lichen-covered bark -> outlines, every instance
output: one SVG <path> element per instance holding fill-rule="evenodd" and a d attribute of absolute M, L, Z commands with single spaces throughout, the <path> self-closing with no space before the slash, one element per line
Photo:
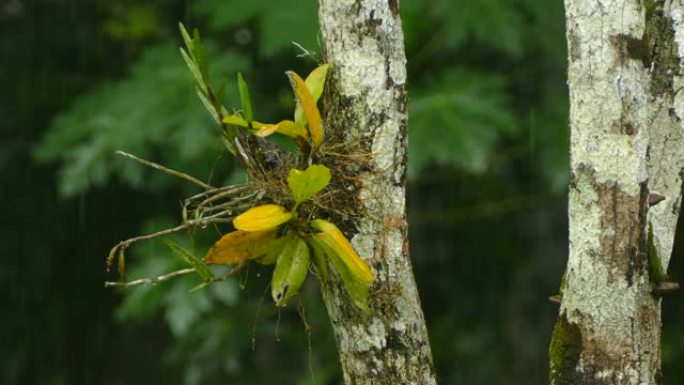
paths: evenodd
<path fill-rule="evenodd" d="M 638 0 L 565 0 L 569 59 L 571 154 L 571 182 L 569 196 L 570 248 L 560 312 L 550 346 L 550 384 L 658 384 L 660 375 L 660 298 L 652 292 L 662 277 L 654 274 L 656 263 L 665 270 L 669 262 L 680 205 L 684 162 L 684 130 L 680 119 L 684 114 L 680 57 L 684 57 L 684 6 L 680 1 Z M 649 227 L 653 228 L 653 242 L 649 241 Z"/>
<path fill-rule="evenodd" d="M 346 384 L 436 384 L 427 332 L 409 257 L 405 211 L 405 186 L 407 130 L 406 63 L 398 0 L 319 0 L 319 15 L 325 59 L 332 64 L 332 74 L 326 89 L 324 117 L 326 130 L 333 139 L 346 141 L 366 155 L 369 162 L 360 169 L 358 182 L 364 217 L 354 224 L 358 233 L 353 235 L 352 242 L 359 253 L 372 267 L 377 278 L 370 291 L 371 314 L 365 315 L 353 306 L 341 286 L 333 284 L 324 289 L 324 298 L 334 329 Z"/>

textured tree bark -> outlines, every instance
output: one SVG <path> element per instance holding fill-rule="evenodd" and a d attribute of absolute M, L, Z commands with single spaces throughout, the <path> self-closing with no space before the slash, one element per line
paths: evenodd
<path fill-rule="evenodd" d="M 361 257 L 372 266 L 376 279 L 370 292 L 371 315 L 365 315 L 355 308 L 340 285 L 329 285 L 323 293 L 335 334 L 346 384 L 416 384 L 427 385 L 436 383 L 427 331 L 409 257 L 405 211 L 405 188 L 407 128 L 406 61 L 397 0 L 319 0 L 319 15 L 325 59 L 332 64 L 332 75 L 326 87 L 324 118 L 326 131 L 341 140 L 356 143 L 364 153 L 371 154 L 369 163 L 359 174 L 359 197 L 363 205 L 364 217 L 354 223 L 358 233 L 353 235 L 352 242 Z"/>
<path fill-rule="evenodd" d="M 665 277 L 658 270 L 666 270 L 670 258 L 680 203 L 684 162 L 684 131 L 680 118 L 684 116 L 684 96 L 679 91 L 683 84 L 681 62 L 684 55 L 684 6 L 680 0 L 565 0 L 569 63 L 571 153 L 571 180 L 569 194 L 570 247 L 559 317 L 553 333 L 550 349 L 550 384 L 658 384 L 660 376 L 660 297 L 653 291 Z"/>

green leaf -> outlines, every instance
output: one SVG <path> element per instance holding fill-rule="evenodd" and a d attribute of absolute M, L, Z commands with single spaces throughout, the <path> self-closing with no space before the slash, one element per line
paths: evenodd
<path fill-rule="evenodd" d="M 309 249 L 306 243 L 297 235 L 289 239 L 278 256 L 275 269 L 273 273 L 271 285 L 273 299 L 278 306 L 285 306 L 288 301 L 298 293 L 299 289 L 304 282 L 308 273 L 310 262 Z"/>
<path fill-rule="evenodd" d="M 487 170 L 491 160 L 496 154 L 497 145 L 503 140 L 511 137 L 518 132 L 519 126 L 506 90 L 508 86 L 507 79 L 498 74 L 454 68 L 434 78 L 428 77 L 425 85 L 412 94 L 410 102 L 410 114 L 413 123 L 409 126 L 411 142 L 409 149 L 409 176 L 414 177 L 423 168 L 431 164 L 454 166 L 471 173 L 480 174 Z"/>
<path fill-rule="evenodd" d="M 199 32 L 196 28 L 194 32 L 192 51 L 193 56 L 202 76 L 205 83 L 208 84 L 210 83 L 210 79 L 208 61 L 208 57 L 205 49 L 202 44 Z"/>
<path fill-rule="evenodd" d="M 180 48 L 180 52 L 185 62 L 193 76 L 196 80 L 198 84 L 201 89 L 206 90 L 206 85 L 204 81 L 200 71 L 195 62 L 188 54 L 183 48 Z"/>
<path fill-rule="evenodd" d="M 181 246 L 171 241 L 165 241 L 164 243 L 176 254 L 182 258 L 190 265 L 194 267 L 197 274 L 205 281 L 213 279 L 214 275 L 212 271 L 208 268 L 204 262 L 196 257 L 190 252 Z"/>
<path fill-rule="evenodd" d="M 215 94 L 216 98 L 214 105 L 217 111 L 221 111 L 225 108 L 224 105 L 226 94 L 227 82 L 228 84 L 227 80 L 224 80 L 221 84 L 220 88 L 219 88 L 217 93 Z"/>
<path fill-rule="evenodd" d="M 211 121 L 201 101 L 191 92 L 196 83 L 185 63 L 179 57 L 179 50 L 174 42 L 148 47 L 122 77 L 109 80 L 104 79 L 96 86 L 76 99 L 69 109 L 63 111 L 54 118 L 35 154 L 37 160 L 59 162 L 59 188 L 62 196 L 72 196 L 115 179 L 134 189 L 151 189 L 158 192 L 182 184 L 162 173 L 142 167 L 138 163 L 113 159 L 113 153 L 119 149 L 165 165 L 171 168 L 187 170 L 191 174 L 203 174 L 210 168 L 218 151 L 224 150 L 218 136 L 220 130 Z M 216 49 L 217 45 L 206 41 L 206 45 L 212 58 L 211 69 L 218 77 L 227 78 L 248 68 L 248 60 L 243 54 Z M 238 100 L 237 90 L 230 89 L 231 100 Z"/>
<path fill-rule="evenodd" d="M 214 120 L 215 121 L 220 124 L 221 122 L 220 118 L 213 104 L 212 103 L 198 87 L 196 91 L 198 98 L 199 98 L 203 105 L 210 114 Z"/>
<path fill-rule="evenodd" d="M 290 170 L 288 177 L 288 185 L 295 202 L 296 206 L 309 199 L 325 188 L 329 184 L 331 177 L 330 171 L 326 166 L 315 164 L 313 164 L 303 171 L 295 169 Z"/>
<path fill-rule="evenodd" d="M 181 47 L 181 53 L 186 63 L 197 80 L 203 91 L 206 92 L 208 83 L 210 85 L 210 80 L 208 60 L 206 50 L 202 44 L 199 32 L 196 28 L 193 32 L 193 37 L 191 38 L 183 24 L 179 22 L 179 28 L 187 50 L 187 52 Z"/>
<path fill-rule="evenodd" d="M 246 121 L 250 121 L 254 120 L 253 114 L 248 87 L 241 73 L 239 71 L 237 75 L 238 86 L 241 102 L 242 107 Z"/>
<path fill-rule="evenodd" d="M 181 33 L 182 37 L 187 48 L 188 48 L 190 51 L 193 44 L 192 39 L 189 35 L 183 23 L 179 21 L 179 29 Z"/>
<path fill-rule="evenodd" d="M 311 236 L 307 236 L 307 242 L 311 249 L 313 257 L 313 261 L 317 271 L 323 284 L 327 284 L 329 277 L 329 272 L 327 260 L 325 258 L 325 251 L 319 246 L 318 241 L 314 239 L 313 240 Z"/>
<path fill-rule="evenodd" d="M 237 114 L 233 114 L 224 117 L 222 122 L 231 125 L 235 125 L 243 127 L 248 127 L 249 125 L 247 121 L 238 115 Z"/>

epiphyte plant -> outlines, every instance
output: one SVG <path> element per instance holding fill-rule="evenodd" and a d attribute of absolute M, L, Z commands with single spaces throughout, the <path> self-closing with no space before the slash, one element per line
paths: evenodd
<path fill-rule="evenodd" d="M 170 249 L 191 266 L 159 277 L 126 282 L 107 282 L 106 286 L 128 286 L 156 283 L 185 274 L 195 273 L 203 280 L 193 291 L 226 279 L 252 262 L 264 265 L 275 265 L 271 281 L 271 294 L 276 305 L 285 306 L 297 293 L 311 271 L 315 272 L 322 285 L 330 284 L 331 270 L 337 276 L 354 304 L 365 312 L 369 312 L 368 295 L 375 276 L 368 264 L 361 259 L 348 239 L 332 219 L 344 220 L 358 216 L 354 180 L 348 169 L 360 166 L 350 164 L 350 159 L 363 160 L 348 153 L 354 152 L 338 144 L 327 143 L 321 115 L 316 103 L 323 93 L 330 64 L 321 64 L 304 79 L 292 71 L 286 71 L 296 100 L 293 119 L 270 124 L 255 120 L 248 87 L 242 75 L 238 73 L 237 80 L 241 109 L 231 112 L 225 107 L 226 81 L 217 89 L 212 88 L 207 56 L 197 29 L 191 36 L 181 23 L 180 29 L 185 45 L 180 52 L 194 78 L 199 99 L 222 129 L 223 141 L 228 151 L 235 156 L 248 177 L 248 182 L 237 185 L 214 187 L 191 176 L 123 152 L 119 153 L 146 165 L 182 178 L 201 187 L 205 190 L 183 201 L 182 224 L 172 228 L 122 241 L 111 250 L 107 259 L 109 267 L 117 258 L 120 277 L 125 276 L 125 248 L 138 241 L 147 240 L 190 229 L 206 227 L 210 224 L 232 223 L 234 230 L 222 236 L 201 259 L 175 243 L 166 242 Z M 296 145 L 298 152 L 287 152 L 265 138 L 274 134 L 290 137 Z M 216 277 L 210 265 L 234 265 L 226 275 Z"/>

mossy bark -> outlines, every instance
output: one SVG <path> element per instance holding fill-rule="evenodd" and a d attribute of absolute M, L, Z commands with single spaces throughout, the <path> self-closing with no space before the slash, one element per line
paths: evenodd
<path fill-rule="evenodd" d="M 660 298 L 654 295 L 654 286 L 664 277 L 652 271 L 667 271 L 680 206 L 684 160 L 684 128 L 679 117 L 684 115 L 684 100 L 678 91 L 682 85 L 681 59 L 684 55 L 684 5 L 674 1 L 640 0 L 565 0 L 569 59 L 569 70 L 571 153 L 571 183 L 569 193 L 569 256 L 559 317 L 550 344 L 550 383 L 555 385 L 578 384 L 658 384 L 660 380 Z M 666 199 L 650 199 L 656 194 Z"/>
<path fill-rule="evenodd" d="M 324 288 L 324 297 L 335 334 L 346 384 L 416 384 L 427 385 L 436 383 L 427 331 L 409 257 L 405 211 L 405 189 L 407 126 L 406 64 L 398 0 L 319 0 L 319 15 L 325 60 L 332 64 L 331 75 L 327 83 L 324 98 L 324 123 L 329 142 L 347 142 L 364 161 L 355 169 L 359 200 L 363 217 L 355 220 L 349 228 L 354 246 L 362 258 L 372 266 L 376 279 L 370 291 L 370 314 L 366 315 L 355 307 L 340 284 L 333 282 Z"/>

